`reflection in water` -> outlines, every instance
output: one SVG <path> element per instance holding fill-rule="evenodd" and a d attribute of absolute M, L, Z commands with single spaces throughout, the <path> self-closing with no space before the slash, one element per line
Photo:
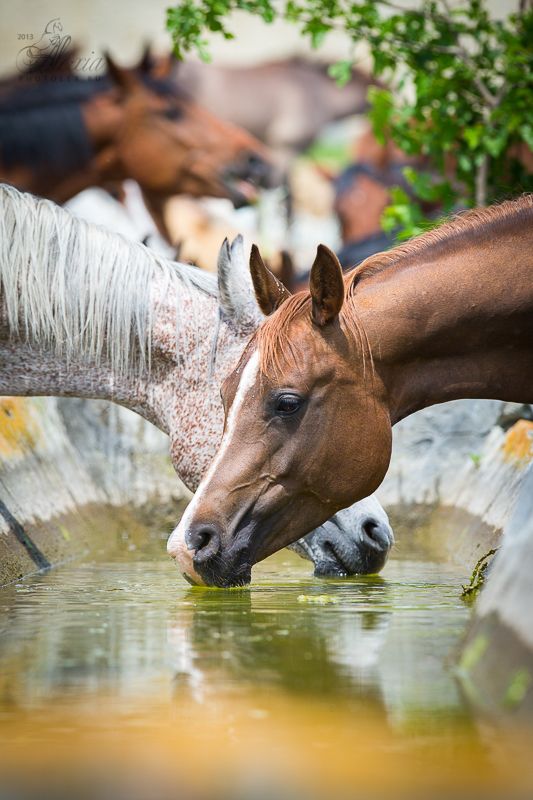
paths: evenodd
<path fill-rule="evenodd" d="M 313 607 L 288 596 L 279 604 L 278 592 L 239 592 L 221 602 L 213 591 L 190 590 L 187 599 L 189 603 L 179 610 L 169 627 L 169 640 L 175 664 L 177 687 L 189 687 L 198 702 L 204 702 L 209 695 L 225 687 L 234 686 L 237 691 L 250 690 L 255 685 L 273 685 L 294 694 L 336 698 L 362 696 L 367 700 L 380 696 L 379 678 L 376 673 L 379 652 L 385 640 L 391 611 L 374 612 L 366 608 L 352 613 L 346 608 L 340 610 L 334 605 Z M 358 593 L 362 599 L 372 593 L 370 586 L 358 586 Z M 373 588 L 380 587 L 381 579 L 375 578 Z"/>
<path fill-rule="evenodd" d="M 390 562 L 382 576 L 333 582 L 310 578 L 305 564 L 284 553 L 258 566 L 252 587 L 245 590 L 191 589 L 179 580 L 173 566 L 158 553 L 151 559 L 67 566 L 0 591 L 0 699 L 1 745 L 19 739 L 26 747 L 50 737 L 87 736 L 96 726 L 100 745 L 117 728 L 132 742 L 141 730 L 146 749 L 146 730 L 161 753 L 173 740 L 183 770 L 201 756 L 204 746 L 214 747 L 222 766 L 226 767 L 232 746 L 238 770 L 250 760 L 245 749 L 275 757 L 265 744 L 286 737 L 282 755 L 294 768 L 298 761 L 297 745 L 304 749 L 306 775 L 313 769 L 331 769 L 333 776 L 366 768 L 392 751 L 402 753 L 401 764 L 430 758 L 430 751 L 456 760 L 474 750 L 473 765 L 480 756 L 478 737 L 463 706 L 448 664 L 469 613 L 458 598 L 458 577 L 452 568 L 421 562 Z M 355 739 L 360 752 L 366 746 L 371 754 L 354 762 Z M 328 759 L 309 759 L 309 750 L 329 752 Z M 331 603 L 313 603 L 324 594 Z"/>
<path fill-rule="evenodd" d="M 77 698 L 79 691 L 91 693 L 111 687 L 118 697 L 157 691 L 174 675 L 175 689 L 189 687 L 200 703 L 205 692 L 212 694 L 229 687 L 246 695 L 257 686 L 274 686 L 292 693 L 351 700 L 373 700 L 386 697 L 390 712 L 413 704 L 412 711 L 459 708 L 454 681 L 446 667 L 446 659 L 463 627 L 467 612 L 458 599 L 454 573 L 430 564 L 403 562 L 390 565 L 386 580 L 379 576 L 340 582 L 311 580 L 299 561 L 290 562 L 289 578 L 286 566 L 263 565 L 251 590 L 190 589 L 178 581 L 170 563 L 158 561 L 69 566 L 1 591 L 2 640 L 0 663 L 3 678 L 1 702 L 30 707 L 57 694 L 66 702 L 70 694 Z M 314 604 L 313 598 L 326 593 L 336 603 Z M 411 574 L 424 579 L 409 583 Z M 424 683 L 429 684 L 428 698 L 424 697 Z"/>

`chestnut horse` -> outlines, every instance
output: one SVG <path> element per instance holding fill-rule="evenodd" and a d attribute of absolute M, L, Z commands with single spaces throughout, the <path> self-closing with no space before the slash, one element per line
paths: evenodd
<path fill-rule="evenodd" d="M 162 204 L 170 195 L 181 194 L 230 198 L 237 207 L 257 198 L 257 185 L 267 185 L 271 178 L 271 166 L 266 148 L 250 134 L 217 118 L 196 104 L 166 76 L 152 73 L 145 59 L 134 69 L 122 69 L 107 56 L 108 76 L 83 80 L 69 73 L 56 75 L 53 67 L 4 81 L 0 86 L 0 181 L 62 203 L 89 186 L 111 187 L 130 177 L 139 184 L 161 233 L 166 234 L 162 220 Z"/>
<path fill-rule="evenodd" d="M 309 292 L 289 296 L 266 269 L 256 248 L 251 251 L 251 270 L 260 307 L 274 314 L 263 323 L 222 390 L 226 416 L 225 436 L 212 465 L 170 542 L 170 552 L 181 558 L 183 543 L 194 549 L 194 571 L 205 583 L 216 584 L 249 581 L 251 565 L 293 541 L 339 509 L 375 491 L 385 476 L 391 455 L 391 425 L 422 408 L 459 398 L 482 398 L 533 403 L 533 194 L 492 207 L 470 211 L 391 251 L 372 256 L 345 277 L 336 256 L 321 244 L 311 271 Z"/>

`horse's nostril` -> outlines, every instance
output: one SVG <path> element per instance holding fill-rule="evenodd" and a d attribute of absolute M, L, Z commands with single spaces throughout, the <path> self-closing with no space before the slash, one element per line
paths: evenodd
<path fill-rule="evenodd" d="M 375 518 L 369 517 L 362 524 L 362 528 L 363 532 L 366 536 L 375 546 L 381 550 L 388 550 L 392 545 L 392 539 L 389 533 L 389 528 L 378 521 Z"/>
<path fill-rule="evenodd" d="M 210 538 L 208 532 L 204 529 L 192 529 L 187 532 L 186 537 L 186 541 L 188 549 L 192 550 L 197 551 L 207 544 Z"/>
<path fill-rule="evenodd" d="M 378 522 L 371 518 L 369 518 L 363 522 L 362 528 L 365 533 L 369 538 L 374 539 L 375 537 L 375 533 L 379 526 Z"/>
<path fill-rule="evenodd" d="M 270 166 L 261 156 L 254 153 L 250 153 L 247 158 L 246 163 L 246 168 L 250 174 L 258 179 L 264 179 L 270 177 Z"/>
<path fill-rule="evenodd" d="M 202 524 L 189 529 L 186 534 L 185 539 L 188 549 L 194 550 L 194 562 L 201 563 L 217 555 L 221 547 L 221 538 L 217 528 L 214 525 Z"/>

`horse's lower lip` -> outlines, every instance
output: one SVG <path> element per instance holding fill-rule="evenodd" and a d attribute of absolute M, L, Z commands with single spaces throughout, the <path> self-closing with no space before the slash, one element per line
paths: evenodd
<path fill-rule="evenodd" d="M 328 578 L 343 578 L 348 577 L 351 573 L 345 570 L 338 567 L 325 567 L 320 564 L 315 568 L 314 575 L 315 577 Z"/>
<path fill-rule="evenodd" d="M 208 566 L 198 567 L 194 567 L 204 582 L 205 585 L 213 587 L 223 588 L 242 587 L 248 585 L 251 581 L 251 566 L 247 564 L 243 564 L 230 572 L 223 573 L 218 573 Z"/>
<path fill-rule="evenodd" d="M 230 199 L 236 208 L 250 205 L 258 201 L 259 191 L 257 186 L 249 180 L 235 176 L 231 176 L 224 179 L 223 183 Z"/>
<path fill-rule="evenodd" d="M 353 565 L 348 565 L 332 545 L 329 542 L 324 545 L 325 556 L 316 566 L 314 575 L 318 577 L 344 577 L 355 574 L 356 570 L 354 570 Z"/>
<path fill-rule="evenodd" d="M 345 577 L 354 574 L 353 570 L 349 569 L 337 558 L 324 560 L 316 565 L 314 573 L 315 577 Z"/>
<path fill-rule="evenodd" d="M 181 572 L 183 577 L 189 584 L 193 586 L 197 586 L 201 584 L 196 580 L 195 580 L 189 575 L 185 572 Z"/>

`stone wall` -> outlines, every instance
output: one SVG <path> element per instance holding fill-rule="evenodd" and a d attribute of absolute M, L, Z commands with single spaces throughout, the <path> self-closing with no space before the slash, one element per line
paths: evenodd
<path fill-rule="evenodd" d="M 463 564 L 466 583 L 475 563 L 491 549 L 499 549 L 490 565 L 488 577 L 473 610 L 473 618 L 458 658 L 457 676 L 468 699 L 483 714 L 492 715 L 500 721 L 508 716 L 531 720 L 533 709 L 533 425 L 530 407 L 484 401 L 461 401 L 427 409 L 400 423 L 394 432 L 394 455 L 390 471 L 379 493 L 397 530 L 411 520 L 420 538 L 427 535 L 431 546 L 442 549 L 438 555 Z"/>
<path fill-rule="evenodd" d="M 521 473 L 521 480 L 515 491 L 512 507 L 504 525 L 501 546 L 494 560 L 489 577 L 476 605 L 473 622 L 468 632 L 459 665 L 458 675 L 469 700 L 481 711 L 500 720 L 506 717 L 531 721 L 533 714 L 533 453 L 533 423 L 523 421 L 509 431 L 504 448 L 504 458 L 514 462 Z"/>

